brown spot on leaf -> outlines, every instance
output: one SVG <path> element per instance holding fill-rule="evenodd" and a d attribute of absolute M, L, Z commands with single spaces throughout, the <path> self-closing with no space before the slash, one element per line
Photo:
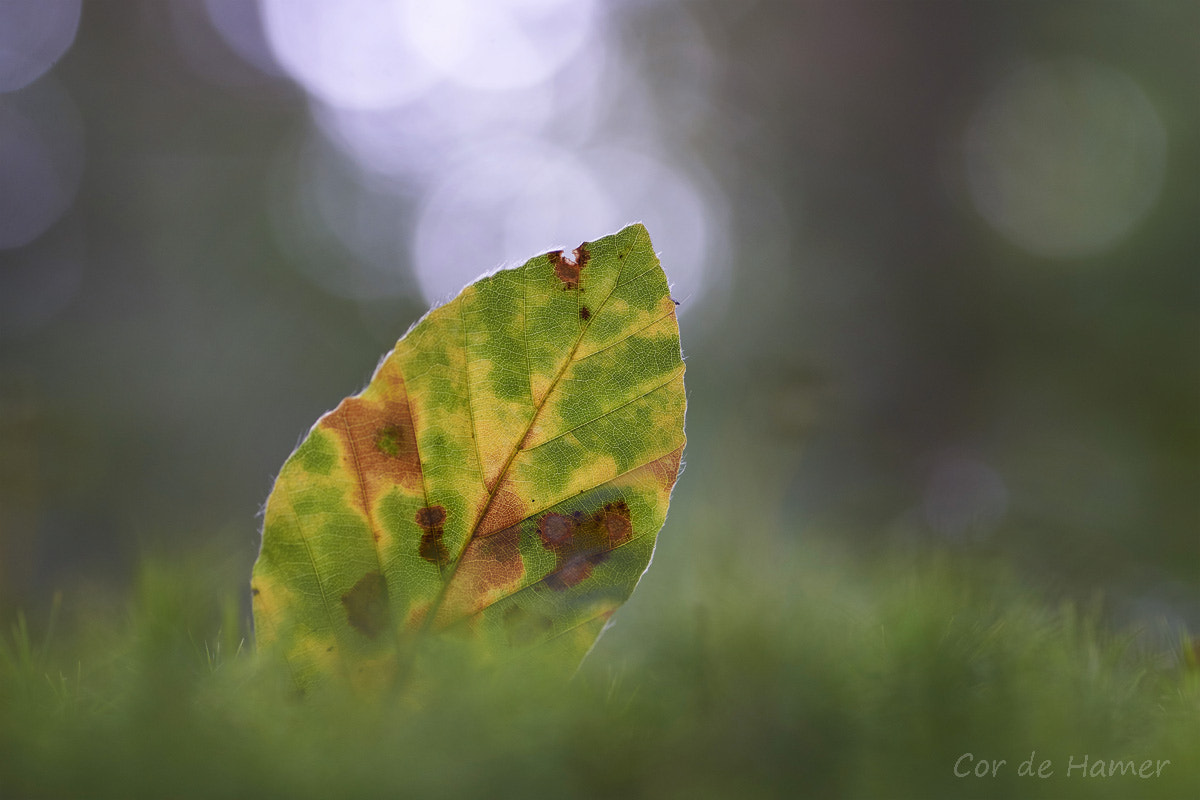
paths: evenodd
<path fill-rule="evenodd" d="M 419 546 L 419 553 L 422 558 L 440 568 L 448 563 L 449 556 L 443 541 L 444 527 L 446 512 L 444 506 L 437 505 L 429 507 L 424 507 L 418 510 L 415 517 L 416 523 L 424 530 Z"/>
<path fill-rule="evenodd" d="M 427 529 L 443 526 L 446 518 L 446 512 L 444 507 L 439 505 L 429 507 L 425 507 L 418 510 L 416 514 L 416 521 L 420 527 Z"/>
<path fill-rule="evenodd" d="M 403 379 L 395 362 L 389 359 L 380 369 L 375 381 L 385 383 L 388 395 L 385 399 L 369 399 L 359 396 L 347 398 L 321 420 L 320 427 L 328 431 L 340 440 L 347 454 L 349 467 L 354 473 L 360 487 L 355 499 L 369 516 L 377 497 L 399 485 L 412 492 L 424 491 L 414 423 Z"/>
<path fill-rule="evenodd" d="M 591 313 L 587 306 L 580 306 L 579 312 L 580 318 L 585 322 L 590 320 Z"/>
<path fill-rule="evenodd" d="M 669 491 L 674 485 L 678 477 L 683 448 L 681 447 L 674 451 L 646 465 L 663 488 Z"/>
<path fill-rule="evenodd" d="M 552 512 L 546 514 L 538 520 L 538 534 L 544 548 L 553 552 L 556 557 L 556 567 L 544 580 L 552 589 L 561 590 L 577 585 L 591 575 L 593 567 L 603 561 L 611 550 L 632 539 L 633 531 L 629 508 L 623 500 L 607 503 L 589 516 L 577 511 L 568 516 Z"/>
<path fill-rule="evenodd" d="M 346 610 L 349 624 L 372 640 L 388 627 L 389 621 L 388 597 L 385 578 L 379 572 L 370 572 L 363 576 L 352 589 L 342 596 L 341 600 Z"/>
<path fill-rule="evenodd" d="M 573 516 L 566 516 L 551 512 L 543 516 L 538 522 L 538 532 L 545 546 L 550 547 L 565 546 L 570 542 L 577 524 Z"/>
<path fill-rule="evenodd" d="M 548 257 L 554 269 L 556 275 L 562 284 L 564 289 L 570 290 L 579 288 L 581 277 L 581 272 L 587 265 L 590 259 L 590 255 L 586 241 L 573 251 L 573 259 L 565 258 L 561 250 L 548 253 Z"/>
<path fill-rule="evenodd" d="M 257 596 L 260 594 L 260 590 L 256 587 L 252 587 L 252 596 Z"/>
<path fill-rule="evenodd" d="M 524 562 L 519 552 L 520 527 L 516 525 L 486 537 L 476 536 L 468 545 L 459 561 L 439 616 L 439 622 L 445 624 L 485 608 L 498 597 L 511 592 L 525 575 Z"/>

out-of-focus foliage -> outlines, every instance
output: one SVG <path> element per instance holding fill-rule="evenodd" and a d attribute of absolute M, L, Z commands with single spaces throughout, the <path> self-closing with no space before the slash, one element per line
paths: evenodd
<path fill-rule="evenodd" d="M 284 466 L 266 506 L 262 546 L 251 584 L 258 649 L 282 655 L 301 687 L 335 674 L 360 686 L 393 684 L 400 669 L 414 661 L 423 636 L 436 632 L 475 641 L 481 652 L 536 648 L 539 655 L 577 663 L 646 572 L 679 470 L 684 444 L 684 374 L 674 302 L 645 227 L 637 225 L 580 246 L 568 258 L 559 251 L 534 257 L 520 268 L 493 273 L 466 287 L 454 300 L 429 312 L 383 359 L 368 387 L 321 418 Z"/>
<path fill-rule="evenodd" d="M 752 568 L 707 549 L 691 563 L 703 586 L 672 579 L 652 592 L 657 611 L 613 627 L 572 680 L 528 662 L 481 673 L 452 658 L 437 662 L 418 694 L 369 700 L 329 685 L 298 701 L 288 672 L 252 659 L 231 614 L 243 579 L 232 569 L 213 570 L 200 563 L 148 563 L 140 572 L 134 601 L 107 614 L 66 601 L 55 630 L 19 626 L 0 641 L 0 786 L 12 797 L 198 797 L 262 795 L 297 797 L 495 797 L 498 788 L 525 797 L 679 797 L 1086 798 L 1185 798 L 1200 779 L 1193 746 L 1200 736 L 1200 670 L 1105 633 L 1091 612 L 1047 605 L 1000 566 L 894 553 L 869 565 L 825 548 L 781 542 L 772 534 L 749 530 L 742 542 L 771 556 Z M 1102 761 L 1168 762 L 1158 777 L 1084 777 L 1077 765 Z M 1018 774 L 1032 752 L 1054 772 L 1043 779 Z M 1002 760 L 996 777 L 955 777 L 958 771 Z M 698 528 L 699 541 L 729 543 L 725 529 Z"/>

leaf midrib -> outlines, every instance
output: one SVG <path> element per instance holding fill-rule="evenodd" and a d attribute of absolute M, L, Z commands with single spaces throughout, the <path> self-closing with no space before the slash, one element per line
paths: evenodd
<path fill-rule="evenodd" d="M 618 287 L 627 262 L 626 256 L 634 250 L 635 242 L 620 258 L 621 264 L 611 289 L 596 311 L 581 329 L 574 345 L 541 400 L 534 405 L 534 411 L 525 430 L 519 438 L 515 439 L 516 443 L 502 468 L 497 474 L 497 479 L 493 487 L 487 488 L 488 498 L 470 529 L 469 533 L 444 579 L 433 604 L 426 613 L 416 634 L 418 639 L 424 636 L 438 614 L 467 549 L 477 536 L 479 525 L 486 516 L 515 458 L 522 450 L 522 446 L 539 415 L 575 358 L 589 328 L 601 314 Z M 469 361 L 464 368 L 469 392 Z M 527 316 L 522 320 L 523 328 L 527 327 Z M 483 472 L 481 462 L 481 480 Z M 527 274 L 522 280 L 527 280 Z"/>

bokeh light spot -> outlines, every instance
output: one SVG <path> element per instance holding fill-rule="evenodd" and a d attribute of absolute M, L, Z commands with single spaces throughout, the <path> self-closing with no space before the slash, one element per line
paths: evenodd
<path fill-rule="evenodd" d="M 81 16 L 81 0 L 4 0 L 0 5 L 0 93 L 23 88 L 48 71 L 73 43 Z"/>
<path fill-rule="evenodd" d="M 412 52 L 404 26 L 402 2 L 382 0 L 344 0 L 335 4 L 318 0 L 262 0 L 263 19 L 268 39 L 278 60 L 306 90 L 330 105 L 354 108 L 379 108 L 403 104 L 424 93 L 437 76 L 424 60 Z"/>
<path fill-rule="evenodd" d="M 485 271 L 501 266 L 515 266 L 536 254 L 560 247 L 570 248 L 609 228 L 615 211 L 606 192 L 585 165 L 571 153 L 540 141 L 513 139 L 467 152 L 434 186 L 421 207 L 413 246 L 416 274 L 424 297 L 432 303 L 445 300 Z M 534 227 L 527 224 L 532 217 L 539 221 Z"/>
<path fill-rule="evenodd" d="M 495 136 L 496 131 L 503 130 L 507 136 L 535 136 L 552 117 L 551 95 L 536 89 L 486 92 L 447 85 L 405 105 L 380 109 L 350 109 L 313 103 L 312 112 L 317 125 L 338 148 L 355 160 L 366 170 L 384 175 L 425 180 L 445 169 L 447 159 L 470 143 Z"/>
<path fill-rule="evenodd" d="M 435 4 L 424 0 L 409 0 L 405 6 L 406 26 L 412 48 L 445 76 L 464 86 L 480 89 L 508 89 L 532 85 L 544 81 L 576 55 L 584 42 L 590 38 L 593 9 L 592 0 L 492 0 L 484 4 L 467 0 L 439 0 Z"/>
<path fill-rule="evenodd" d="M 989 224 L 1012 242 L 1037 255 L 1060 258 L 1083 257 L 1101 253 L 1119 242 L 1153 205 L 1160 191 L 1165 164 L 1166 138 L 1157 113 L 1140 88 L 1123 72 L 1079 58 L 1025 63 L 1002 80 L 986 98 L 969 123 L 965 143 L 967 181 L 974 204 Z"/>
<path fill-rule="evenodd" d="M 587 153 L 588 162 L 600 177 L 616 208 L 616 214 L 610 227 L 615 230 L 630 220 L 636 219 L 647 226 L 672 286 L 673 296 L 682 303 L 678 312 L 684 317 L 708 291 L 727 277 L 719 269 L 724 246 L 725 224 L 721 211 L 720 192 L 696 171 L 686 172 L 652 150 L 606 147 Z"/>
<path fill-rule="evenodd" d="M 643 153 L 613 148 L 575 153 L 538 140 L 512 139 L 468 152 L 431 190 L 421 209 L 415 235 L 413 260 L 422 292 L 431 303 L 445 300 L 483 272 L 499 266 L 516 266 L 528 258 L 551 249 L 570 249 L 584 241 L 618 230 L 635 220 L 647 224 L 678 298 L 696 299 L 703 290 L 711 234 L 709 209 L 702 194 L 691 181 L 662 161 Z"/>

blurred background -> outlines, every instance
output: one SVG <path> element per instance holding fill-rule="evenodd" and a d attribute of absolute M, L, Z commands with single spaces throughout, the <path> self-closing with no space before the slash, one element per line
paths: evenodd
<path fill-rule="evenodd" d="M 769 558 L 741 547 L 751 525 L 786 540 L 834 541 L 864 553 L 939 547 L 1006 562 L 1052 596 L 1102 596 L 1116 622 L 1200 628 L 1200 7 L 1193 2 L 862 2 L 855 0 L 489 0 L 130 0 L 1 0 L 0 5 L 0 611 L 43 607 L 56 589 L 84 595 L 121 590 L 146 552 L 218 551 L 246 577 L 258 550 L 258 513 L 281 463 L 320 414 L 363 386 L 380 357 L 423 311 L 487 269 L 598 237 L 636 219 L 647 223 L 680 305 L 690 402 L 686 462 L 654 570 L 685 569 L 689 547 L 727 547 L 731 559 Z"/>

